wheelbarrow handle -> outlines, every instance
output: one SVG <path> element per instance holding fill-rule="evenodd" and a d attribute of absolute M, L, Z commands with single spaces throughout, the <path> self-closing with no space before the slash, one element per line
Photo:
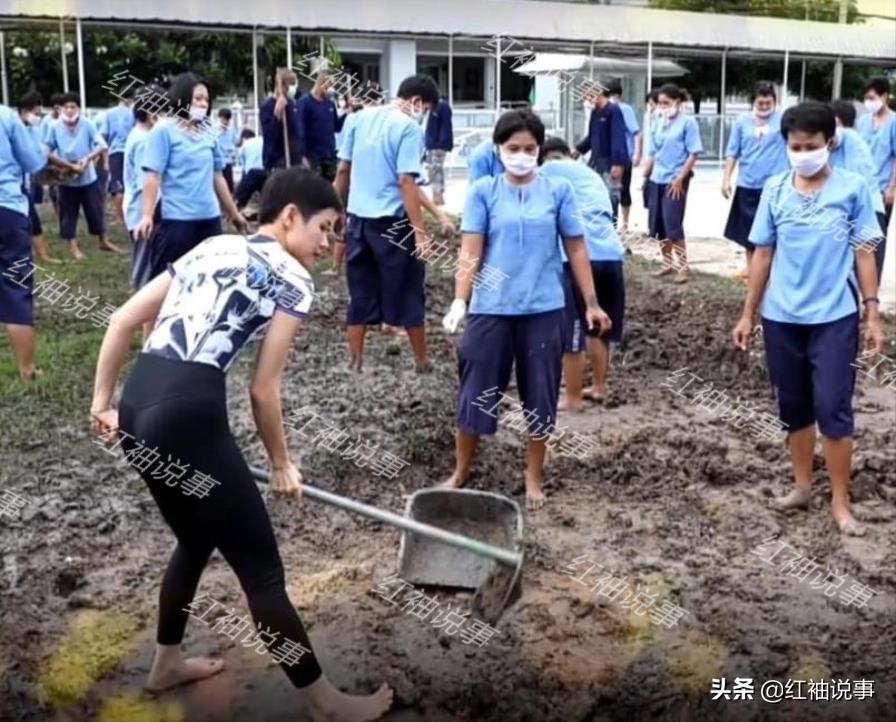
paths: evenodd
<path fill-rule="evenodd" d="M 303 483 L 302 488 L 303 495 L 320 502 L 382 522 L 419 536 L 458 547 L 473 553 L 491 558 L 506 565 L 515 567 L 522 563 L 522 555 L 481 541 L 408 518 L 404 516 L 320 489 Z M 260 483 L 269 483 L 270 479 L 268 473 L 256 467 L 249 467 L 253 478 Z"/>

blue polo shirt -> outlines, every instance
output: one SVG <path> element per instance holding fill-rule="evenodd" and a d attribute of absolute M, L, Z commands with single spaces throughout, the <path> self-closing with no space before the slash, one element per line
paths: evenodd
<path fill-rule="evenodd" d="M 681 111 L 668 125 L 662 120 L 652 125 L 651 129 L 648 155 L 654 159 L 654 164 L 651 179 L 655 184 L 670 184 L 680 173 L 690 155 L 702 153 L 703 149 L 698 126 L 694 118 Z"/>
<path fill-rule="evenodd" d="M 403 174 L 420 175 L 423 150 L 423 131 L 419 124 L 403 112 L 391 106 L 367 108 L 357 113 L 357 117 L 346 132 L 339 158 L 351 163 L 350 187 L 347 212 L 365 218 L 375 218 L 401 215 L 404 209 L 399 184 L 399 176 Z"/>
<path fill-rule="evenodd" d="M 325 96 L 321 101 L 315 98 L 309 93 L 301 97 L 297 104 L 299 118 L 304 132 L 305 154 L 309 160 L 318 161 L 335 161 L 337 157 L 335 134 L 342 129 L 345 116 L 339 116 L 335 104 Z"/>
<path fill-rule="evenodd" d="M 738 163 L 737 186 L 752 189 L 761 189 L 768 178 L 789 169 L 786 142 L 780 131 L 781 113 L 776 110 L 763 122 L 759 122 L 752 112 L 742 114 L 737 117 L 733 125 L 726 152 L 726 157 L 736 159 Z"/>
<path fill-rule="evenodd" d="M 618 100 L 617 104 L 622 113 L 625 128 L 626 146 L 628 153 L 630 162 L 634 153 L 635 141 L 635 136 L 640 133 L 640 127 L 635 113 L 630 105 Z"/>
<path fill-rule="evenodd" d="M 264 142 L 264 168 L 269 169 L 285 166 L 285 156 L 283 122 L 277 119 L 274 113 L 276 100 L 272 95 L 259 108 L 259 121 L 261 125 Z M 285 114 L 288 139 L 290 146 L 290 161 L 292 165 L 298 165 L 305 152 L 304 147 L 304 131 L 298 114 L 297 103 L 293 100 L 288 100 L 285 110 Z"/>
<path fill-rule="evenodd" d="M 440 100 L 429 116 L 425 132 L 425 150 L 437 150 L 452 151 L 454 142 L 453 137 L 452 110 L 450 105 L 444 100 Z"/>
<path fill-rule="evenodd" d="M 486 139 L 476 146 L 470 155 L 468 162 L 468 183 L 471 184 L 480 178 L 495 176 L 503 174 L 505 170 L 499 156 L 491 139 Z"/>
<path fill-rule="evenodd" d="M 236 158 L 236 132 L 232 124 L 225 128 L 219 124 L 215 127 L 218 135 L 218 143 L 226 165 L 232 165 Z"/>
<path fill-rule="evenodd" d="M 123 176 L 124 194 L 123 203 L 126 228 L 131 232 L 139 223 L 143 214 L 143 185 L 145 173 L 143 166 L 143 159 L 149 131 L 142 127 L 136 125 L 129 134 L 125 144 L 123 160 Z"/>
<path fill-rule="evenodd" d="M 867 181 L 872 194 L 872 200 L 875 212 L 884 213 L 885 209 L 882 196 L 877 187 L 875 165 L 870 150 L 865 142 L 857 132 L 850 128 L 839 128 L 840 137 L 839 144 L 829 155 L 829 164 L 833 167 L 837 167 L 857 173 Z"/>
<path fill-rule="evenodd" d="M 835 167 L 825 184 L 811 196 L 798 193 L 793 185 L 794 173 L 790 171 L 771 177 L 764 188 L 749 238 L 756 246 L 775 246 L 769 279 L 762 302 L 761 313 L 764 318 L 778 322 L 810 325 L 831 322 L 856 313 L 858 306 L 858 292 L 854 278 L 855 252 L 852 242 L 868 241 L 881 236 L 867 181 L 857 174 Z"/>
<path fill-rule="evenodd" d="M 8 107 L 0 105 L 0 206 L 27 217 L 28 213 L 28 200 L 22 188 L 24 175 L 36 173 L 44 168 L 47 161 L 40 148 L 19 118 L 17 113 Z"/>
<path fill-rule="evenodd" d="M 884 123 L 875 129 L 871 114 L 864 115 L 857 120 L 856 129 L 869 147 L 876 166 L 876 177 L 879 190 L 883 191 L 889 184 L 892 172 L 893 163 L 896 162 L 896 113 L 890 110 Z"/>
<path fill-rule="evenodd" d="M 550 160 L 541 166 L 539 174 L 547 178 L 561 178 L 570 182 L 579 210 L 579 218 L 584 229 L 589 261 L 622 261 L 624 254 L 624 250 L 613 222 L 613 210 L 608 190 L 600 175 L 583 163 L 572 160 Z M 568 260 L 561 240 L 560 248 L 563 261 Z"/>
<path fill-rule="evenodd" d="M 120 105 L 106 111 L 98 122 L 98 127 L 109 145 L 109 153 L 111 154 L 123 152 L 128 135 L 135 125 L 136 121 L 132 108 Z"/>
<path fill-rule="evenodd" d="M 591 164 L 594 165 L 597 159 L 608 159 L 612 165 L 624 166 L 631 163 L 631 157 L 627 147 L 626 138 L 626 125 L 622 111 L 617 103 L 608 102 L 602 109 L 594 108 L 590 114 L 588 135 L 576 146 L 580 153 L 591 152 Z"/>
<path fill-rule="evenodd" d="M 260 136 L 256 136 L 244 140 L 238 152 L 238 161 L 244 172 L 245 173 L 251 170 L 261 170 L 264 168 L 263 163 L 263 138 Z"/>
<path fill-rule="evenodd" d="M 503 174 L 479 179 L 469 187 L 462 219 L 462 233 L 482 234 L 485 238 L 482 262 L 494 267 L 507 275 L 492 291 L 484 287 L 474 288 L 470 305 L 470 314 L 522 315 L 557 310 L 565 305 L 562 279 L 563 263 L 557 238 L 582 237 L 584 233 L 573 189 L 565 179 L 547 177 L 538 172 L 532 181 L 521 187 L 511 185 Z"/>
<path fill-rule="evenodd" d="M 51 113 L 47 113 L 41 120 L 40 128 L 41 142 L 45 144 L 49 135 L 52 126 L 58 118 L 54 118 Z"/>
<path fill-rule="evenodd" d="M 214 174 L 224 168 L 224 159 L 214 132 L 199 132 L 194 135 L 180 127 L 180 121 L 171 119 L 158 122 L 148 134 L 142 158 L 143 170 L 159 173 L 161 180 L 162 204 L 162 217 L 166 220 L 200 220 L 220 217 L 220 209 L 214 186 Z"/>
<path fill-rule="evenodd" d="M 98 148 L 105 148 L 106 144 L 99 132 L 92 122 L 81 116 L 73 127 L 67 124 L 60 118 L 52 125 L 45 142 L 51 152 L 55 153 L 69 162 L 74 162 L 82 159 Z M 91 163 L 81 175 L 65 182 L 64 185 L 78 187 L 89 185 L 97 180 L 95 164 Z"/>

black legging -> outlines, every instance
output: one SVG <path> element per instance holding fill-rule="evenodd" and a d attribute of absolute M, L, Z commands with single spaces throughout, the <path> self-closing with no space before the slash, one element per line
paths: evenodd
<path fill-rule="evenodd" d="M 201 574 L 213 550 L 217 548 L 236 574 L 247 597 L 256 630 L 278 634 L 268 649 L 274 653 L 286 639 L 312 650 L 308 636 L 287 595 L 283 567 L 264 502 L 231 433 L 227 419 L 224 373 L 211 365 L 141 354 L 124 386 L 119 407 L 119 427 L 134 439 L 124 437 L 121 446 L 139 469 L 139 444 L 157 450 L 161 461 L 140 472 L 168 525 L 172 528 L 178 542 L 167 567 L 160 591 L 157 642 L 168 646 L 181 643 L 189 614 L 186 610 L 194 596 Z M 295 687 L 305 687 L 318 679 L 322 671 L 313 652 L 303 654 L 297 662 L 284 659 L 280 664 Z M 198 471 L 219 482 L 203 498 L 183 494 L 182 483 Z M 176 485 L 161 473 L 169 460 L 189 468 Z"/>

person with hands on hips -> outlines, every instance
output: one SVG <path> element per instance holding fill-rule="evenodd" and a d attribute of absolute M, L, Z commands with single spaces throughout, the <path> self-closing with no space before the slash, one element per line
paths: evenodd
<path fill-rule="evenodd" d="M 578 286 L 586 303 L 587 326 L 609 330 L 611 321 L 598 304 L 576 200 L 570 182 L 561 178 L 549 178 L 538 173 L 538 152 L 545 139 L 545 128 L 538 116 L 528 110 L 505 112 L 499 119 L 492 134 L 506 172 L 498 176 L 481 178 L 469 187 L 462 222 L 461 268 L 472 266 L 470 272 L 458 274 L 453 301 L 442 326 L 453 334 L 469 312 L 464 331 L 457 344 L 459 375 L 455 471 L 443 486 L 456 489 L 466 482 L 479 436 L 497 432 L 497 412 L 513 366 L 528 428 L 527 465 L 525 475 L 527 508 L 535 510 L 545 503 L 542 485 L 546 442 L 555 427 L 563 354 L 563 262 L 557 237 L 560 236 Z M 487 267 L 495 268 L 503 274 L 497 283 L 486 284 L 474 271 Z"/>

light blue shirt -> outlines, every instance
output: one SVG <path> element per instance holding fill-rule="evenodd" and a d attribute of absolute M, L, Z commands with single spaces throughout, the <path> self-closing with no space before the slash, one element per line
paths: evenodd
<path fill-rule="evenodd" d="M 46 144 L 50 150 L 69 162 L 79 161 L 97 149 L 108 147 L 94 124 L 89 120 L 81 116 L 74 126 L 68 125 L 60 118 L 52 125 L 47 137 Z M 88 185 L 97 180 L 95 161 L 88 165 L 85 171 L 77 177 L 65 182 L 64 185 L 79 187 Z"/>
<path fill-rule="evenodd" d="M 218 140 L 226 165 L 233 164 L 236 158 L 236 132 L 232 124 L 225 128 L 220 125 L 217 126 L 218 134 Z"/>
<path fill-rule="evenodd" d="M 633 157 L 635 144 L 635 137 L 640 131 L 640 127 L 635 112 L 629 104 L 620 101 L 617 103 L 622 113 L 625 125 L 626 142 L 629 158 Z"/>
<path fill-rule="evenodd" d="M 244 140 L 238 152 L 238 161 L 244 173 L 256 169 L 263 169 L 263 136 L 259 135 Z"/>
<path fill-rule="evenodd" d="M 893 165 L 896 160 L 896 113 L 891 111 L 882 125 L 876 128 L 873 124 L 871 115 L 867 114 L 859 118 L 856 124 L 856 129 L 869 147 L 876 167 L 876 176 L 879 190 L 883 191 L 890 183 Z"/>
<path fill-rule="evenodd" d="M 680 173 L 690 154 L 702 153 L 703 149 L 698 126 L 694 118 L 681 111 L 669 124 L 661 120 L 651 126 L 648 155 L 655 160 L 651 176 L 653 182 L 659 184 L 670 184 Z"/>
<path fill-rule="evenodd" d="M 857 173 L 867 181 L 872 194 L 872 200 L 875 212 L 884 213 L 885 209 L 882 196 L 878 190 L 875 176 L 876 170 L 870 150 L 865 142 L 857 132 L 850 128 L 839 128 L 840 138 L 840 144 L 830 153 L 829 164 L 833 167 L 839 167 Z"/>
<path fill-rule="evenodd" d="M 127 106 L 119 105 L 104 112 L 101 119 L 97 121 L 98 128 L 109 144 L 109 154 L 124 152 L 125 144 L 129 134 L 136 122 L 133 109 Z"/>
<path fill-rule="evenodd" d="M 584 229 L 589 261 L 621 261 L 624 256 L 624 250 L 613 222 L 613 214 L 611 200 L 606 186 L 600 175 L 585 164 L 572 160 L 563 159 L 545 162 L 539 170 L 539 174 L 548 178 L 562 178 L 570 182 L 580 213 L 579 218 Z M 561 239 L 560 249 L 563 262 L 567 261 L 565 249 Z"/>
<path fill-rule="evenodd" d="M 780 131 L 781 113 L 776 109 L 769 118 L 760 124 L 752 112 L 745 113 L 737 117 L 733 125 L 726 152 L 726 157 L 736 159 L 738 163 L 737 186 L 752 189 L 761 189 L 769 177 L 789 170 L 789 164 L 785 140 Z"/>
<path fill-rule="evenodd" d="M 345 134 L 339 155 L 340 159 L 351 163 L 350 187 L 347 212 L 365 218 L 402 215 L 403 205 L 399 183 L 399 175 L 406 174 L 419 176 L 422 170 L 421 161 L 424 150 L 424 136 L 422 127 L 406 114 L 391 106 L 365 108 L 357 114 L 357 118 Z"/>
<path fill-rule="evenodd" d="M 58 118 L 53 118 L 52 113 L 48 113 L 42 117 L 40 127 L 40 138 L 42 143 L 46 144 L 52 126 Z"/>
<path fill-rule="evenodd" d="M 486 139 L 476 146 L 470 155 L 468 163 L 468 183 L 471 184 L 480 178 L 485 177 L 497 176 L 503 174 L 505 170 L 502 162 L 495 149 L 494 144 L 491 139 Z"/>
<path fill-rule="evenodd" d="M 349 131 L 356 121 L 360 111 L 356 111 L 348 114 L 346 116 L 341 132 L 336 135 L 337 149 L 337 154 L 340 159 L 343 154 L 343 149 L 345 141 L 349 134 Z"/>
<path fill-rule="evenodd" d="M 178 121 L 171 119 L 157 123 L 147 136 L 145 149 L 142 158 L 143 169 L 159 173 L 161 180 L 162 204 L 162 218 L 168 220 L 199 220 L 220 217 L 220 209 L 214 188 L 214 174 L 224 168 L 224 159 L 214 132 L 205 127 L 195 135 L 181 128 Z"/>
<path fill-rule="evenodd" d="M 19 118 L 17 113 L 8 107 L 0 105 L 0 206 L 27 217 L 28 213 L 28 200 L 22 189 L 24 175 L 36 173 L 45 167 L 46 159 L 40 148 Z"/>
<path fill-rule="evenodd" d="M 830 176 L 818 191 L 810 195 L 800 194 L 793 186 L 793 173 L 789 171 L 772 177 L 764 187 L 749 238 L 756 246 L 775 246 L 770 275 L 761 307 L 762 317 L 773 321 L 806 325 L 826 323 L 857 313 L 858 293 L 853 275 L 856 253 L 853 243 L 868 242 L 881 236 L 867 181 L 857 174 L 834 167 Z"/>
<path fill-rule="evenodd" d="M 511 185 L 504 175 L 481 178 L 469 187 L 462 219 L 462 232 L 483 235 L 485 240 L 480 270 L 485 263 L 507 275 L 490 290 L 484 285 L 474 288 L 470 305 L 470 314 L 520 315 L 545 312 L 562 308 L 564 303 L 562 258 L 557 238 L 583 237 L 584 233 L 573 189 L 565 179 L 546 177 L 539 172 L 530 183 L 521 187 Z"/>
<path fill-rule="evenodd" d="M 149 132 L 146 128 L 136 125 L 129 134 L 125 144 L 123 161 L 124 211 L 126 227 L 130 232 L 138 225 L 143 214 L 143 185 L 145 173 L 143 169 L 143 157 Z"/>

